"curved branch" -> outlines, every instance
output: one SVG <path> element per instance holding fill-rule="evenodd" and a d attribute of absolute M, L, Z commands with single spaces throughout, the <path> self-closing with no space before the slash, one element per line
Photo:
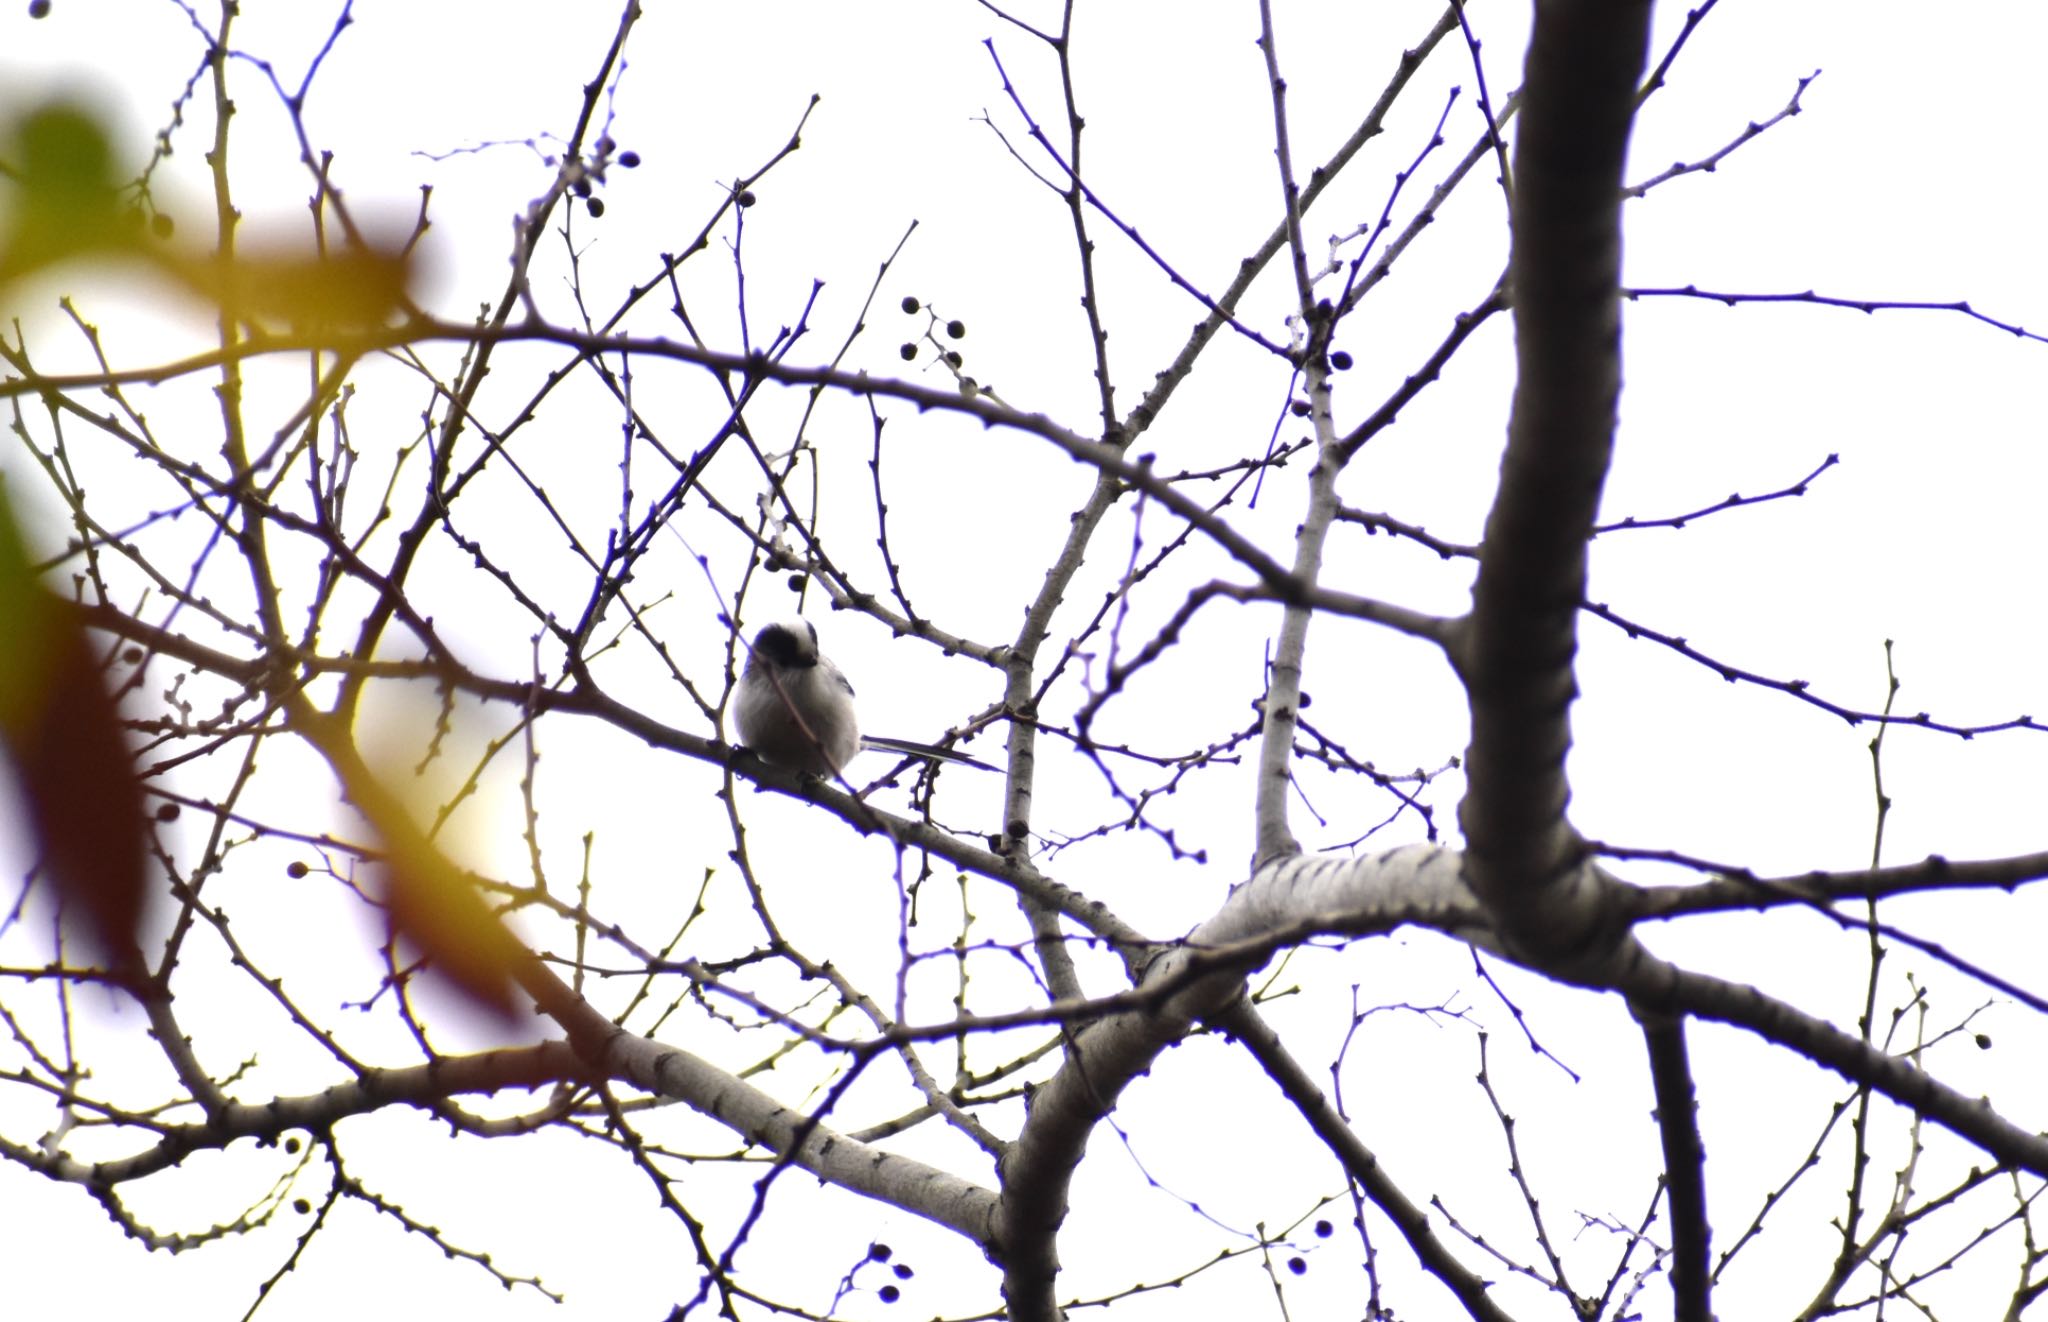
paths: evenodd
<path fill-rule="evenodd" d="M 1499 486 L 1487 523 L 1472 612 L 1454 655 L 1469 695 L 1472 729 L 1468 761 L 1469 790 L 1459 809 L 1473 888 L 1498 915 L 1509 946 L 1549 963 L 1588 953 L 1602 934 L 1598 904 L 1589 904 L 1582 848 L 1566 816 L 1577 606 L 1584 596 L 1586 552 L 1611 454 L 1620 381 L 1620 236 L 1622 168 L 1638 82 L 1644 68 L 1650 7 L 1646 0 L 1555 0 L 1537 5 L 1516 151 L 1510 284 L 1516 325 L 1517 385 Z"/>
<path fill-rule="evenodd" d="M 1182 989 L 1154 1008 L 1109 1016 L 1073 1035 L 1063 1068 L 1033 1093 L 1025 1124 L 1004 1162 L 997 1239 L 1009 1316 L 1022 1322 L 1058 1317 L 1052 1286 L 1058 1270 L 1056 1237 L 1067 1208 L 1067 1191 L 1094 1126 L 1113 1108 L 1123 1089 L 1165 1049 L 1186 1035 L 1197 1019 L 1223 1013 L 1241 995 L 1245 973 L 1272 953 L 1259 939 L 1284 930 L 1299 939 L 1312 930 L 1386 930 L 1408 921 L 1455 930 L 1484 919 L 1462 881 L 1457 852 L 1413 844 L 1372 858 L 1349 859 L 1288 855 L 1263 868 L 1235 890 L 1218 913 L 1144 970 L 1144 987 L 1178 983 Z M 1214 961 L 1212 971 L 1196 974 L 1191 967 L 1207 952 L 1248 942 L 1256 948 L 1241 960 Z"/>
<path fill-rule="evenodd" d="M 223 1148 L 244 1137 L 272 1142 L 295 1130 L 322 1133 L 344 1119 L 403 1104 L 430 1110 L 458 1095 L 485 1095 L 512 1088 L 536 1088 L 564 1082 L 594 1082 L 599 1077 L 578 1059 L 566 1043 L 560 1041 L 457 1057 L 442 1057 L 414 1067 L 368 1070 L 356 1078 L 312 1094 L 275 1098 L 260 1105 L 231 1101 L 210 1112 L 202 1123 L 159 1126 L 155 1145 L 130 1156 L 92 1163 L 81 1162 L 62 1153 L 15 1144 L 0 1136 L 0 1156 L 50 1178 L 102 1189 L 175 1167 L 196 1151 Z"/>
<path fill-rule="evenodd" d="M 1684 1014 L 1742 1027 L 1836 1072 L 1853 1083 L 1866 1085 L 1986 1150 L 2003 1163 L 2048 1176 L 2048 1135 L 2028 1132 L 1995 1112 L 1984 1099 L 1967 1097 L 1910 1062 L 1751 987 L 1677 968 L 1632 942 L 1618 954 L 1599 983 L 1629 996 L 1632 1006 L 1670 1014 Z"/>

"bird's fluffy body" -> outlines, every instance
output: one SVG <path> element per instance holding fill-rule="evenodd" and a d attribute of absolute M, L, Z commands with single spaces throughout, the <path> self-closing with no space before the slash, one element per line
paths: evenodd
<path fill-rule="evenodd" d="M 735 717 L 742 742 L 767 761 L 825 778 L 836 777 L 864 747 L 995 771 L 990 764 L 951 750 L 904 740 L 861 735 L 855 710 L 853 687 L 839 668 L 820 651 L 815 626 L 801 619 L 765 625 L 756 635 L 735 694 Z"/>
<path fill-rule="evenodd" d="M 736 694 L 736 720 L 742 740 L 765 760 L 823 777 L 835 776 L 861 749 L 861 737 L 853 702 L 854 690 L 844 675 L 819 649 L 815 627 L 805 620 L 766 625 L 756 636 Z"/>

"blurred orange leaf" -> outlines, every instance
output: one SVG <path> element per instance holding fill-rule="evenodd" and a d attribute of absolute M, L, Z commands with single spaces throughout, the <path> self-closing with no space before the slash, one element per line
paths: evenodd
<path fill-rule="evenodd" d="M 472 1002 L 503 1020 L 512 1020 L 518 1008 L 514 990 L 515 961 L 524 952 L 470 882 L 440 852 L 415 831 L 382 831 L 386 845 L 387 899 L 393 929 Z"/>
<path fill-rule="evenodd" d="M 12 763 L 46 873 L 68 913 L 84 913 L 92 937 L 110 964 L 122 964 L 136 949 L 144 898 L 146 834 L 142 793 L 115 704 L 86 635 L 73 613 L 41 586 L 29 562 L 5 491 L 0 489 L 0 742 Z"/>
<path fill-rule="evenodd" d="M 472 1003 L 505 1021 L 514 1018 L 519 1008 L 515 989 L 519 967 L 533 959 L 468 879 L 416 823 L 399 797 L 393 793 L 333 717 L 308 711 L 298 719 L 341 778 L 346 795 L 383 843 L 387 912 L 394 931 Z"/>

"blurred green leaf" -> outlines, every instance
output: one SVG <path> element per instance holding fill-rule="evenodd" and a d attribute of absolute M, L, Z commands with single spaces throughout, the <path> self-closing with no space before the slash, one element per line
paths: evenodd
<path fill-rule="evenodd" d="M 6 231 L 0 238 L 0 286 L 73 255 L 135 246 L 135 234 L 122 224 L 108 136 L 97 115 L 76 103 L 58 100 L 31 109 L 5 130 L 7 161 L 13 185 Z"/>

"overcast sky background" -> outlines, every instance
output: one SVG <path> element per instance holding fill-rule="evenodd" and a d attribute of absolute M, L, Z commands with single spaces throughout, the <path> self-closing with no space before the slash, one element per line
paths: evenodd
<path fill-rule="evenodd" d="M 1884 702 L 1884 639 L 1895 639 L 1902 708 L 1965 724 L 2047 713 L 2041 344 L 1953 314 L 1651 299 L 1629 305 L 1621 439 L 1602 517 L 1659 517 L 1785 486 L 1839 453 L 1806 497 L 1597 542 L 1592 596 L 1717 656 L 1865 709 Z M 789 324 L 822 279 L 804 363 L 824 362 L 846 334 L 881 262 L 916 221 L 847 365 L 895 375 L 907 293 L 969 323 L 967 369 L 1013 404 L 1091 431 L 1092 391 L 1065 213 L 979 118 L 1028 147 L 983 37 L 1044 124 L 1060 114 L 1050 62 L 1034 42 L 967 0 L 881 5 L 651 5 L 631 44 L 610 132 L 645 163 L 607 181 L 605 217 L 572 221 L 597 309 L 693 235 L 727 186 L 785 142 L 813 91 L 824 98 L 744 222 L 752 334 Z M 1629 284 L 1892 300 L 1963 300 L 2005 322 L 2048 328 L 2037 93 L 2048 18 L 2028 4 L 1726 3 L 1712 11 L 1636 129 L 1629 178 L 1708 155 L 1783 107 L 1809 74 L 1802 115 L 1629 207 Z M 565 132 L 618 18 L 607 6 L 364 0 L 321 73 L 306 119 L 354 207 L 406 221 L 432 183 L 432 305 L 461 318 L 502 288 L 513 218 L 548 187 L 547 135 Z M 1573 767 L 1575 821 L 1592 837 L 1785 871 L 1866 863 L 1872 819 L 1867 729 L 1710 673 L 1586 619 Z M 606 1208 L 651 1199 L 640 1177 L 567 1138 L 449 1143 L 411 1113 L 351 1122 L 351 1143 L 418 1152 L 410 1206 L 516 1274 L 539 1272 L 567 1307 L 492 1284 L 355 1208 L 358 1258 L 326 1236 L 265 1314 L 298 1319 L 383 1297 L 496 1318 L 656 1317 L 691 1263 L 681 1241 L 620 1244 Z M 1185 276 L 1216 290 L 1274 223 L 1270 114 L 1252 4 L 1083 4 L 1076 58 L 1091 181 Z M 1029 441 L 904 408 L 891 412 L 893 544 L 945 626 L 988 643 L 1007 639 L 1088 476 Z M 287 1249 L 280 1230 L 172 1259 L 123 1242 L 88 1197 L 0 1166 L 0 1263 L 22 1316 L 235 1316 Z M 1178 1048 L 1117 1112 L 1160 1184 L 1209 1208 L 1289 1171 L 1332 1191 L 1337 1177 L 1251 1068 L 1211 1041 Z M 1497 317 L 1345 479 L 1346 502 L 1476 542 L 1497 467 L 1511 385 L 1511 327 Z M 609 735 L 560 732 L 550 750 L 549 846 L 597 831 L 615 874 L 643 873 L 656 909 L 723 855 L 705 779 Z M 0 15 L 0 105 L 60 92 L 103 99 L 143 144 L 201 60 L 190 22 L 171 4 L 58 0 L 47 19 Z M 1888 862 L 2040 849 L 2048 734 L 1949 738 L 1900 729 L 1887 736 Z M 1338 389 L 1339 425 L 1360 421 L 1494 281 L 1506 256 L 1501 197 L 1485 164 L 1338 341 L 1360 361 Z M 1466 739 L 1455 685 L 1433 654 L 1351 622 L 1318 621 L 1311 715 L 1390 768 L 1440 767 Z M 1430 4 L 1276 5 L 1297 163 L 1323 160 L 1440 11 Z M 1618 1004 L 1556 1001 L 1513 977 L 1547 1046 L 1589 1078 L 1576 1087 L 1499 1027 L 1494 1065 L 1559 1132 L 1622 1146 L 1653 1141 L 1633 1038 Z M 836 958 L 893 963 L 888 853 L 797 803 L 748 803 L 763 873 L 820 888 L 791 919 Z M 1108 842 L 1063 876 L 1159 936 L 1199 922 L 1241 876 L 1250 841 L 1249 772 L 1166 811 L 1213 863 L 1170 863 L 1147 841 Z M 1075 1187 L 1062 1297 L 1187 1270 L 1214 1229 L 1141 1178 L 1105 1129 Z M 1714 1030 L 1696 1034 L 1715 1194 L 1744 1209 L 1811 1137 L 1773 1126 L 1781 1089 L 1835 1097 L 1840 1082 Z M 1106 714 L 1106 734 L 1185 748 L 1246 720 L 1272 615 L 1215 607 L 1159 682 Z M 1496 1142 L 1466 1035 L 1415 1024 L 1382 1029 L 1360 1126 L 1380 1145 Z M 1653 945 L 1848 1023 L 1858 942 L 1782 915 L 1648 933 Z M 1447 44 L 1308 230 L 1317 236 L 1374 217 L 1458 84 L 1446 138 L 1396 208 L 1397 226 L 1478 132 L 1469 55 Z M 990 699 L 989 679 L 843 616 L 822 623 L 875 731 L 926 738 Z M 1170 470 L 1221 461 L 1272 430 L 1286 382 L 1255 348 L 1225 337 L 1147 444 Z M 951 1237 L 828 1192 L 813 1260 L 823 1304 L 870 1235 L 896 1242 L 923 1273 L 901 1316 L 951 1314 L 990 1297 L 993 1272 Z M 46 368 L 85 362 L 52 310 L 72 290 L 130 363 L 203 344 L 205 326 L 143 291 L 69 274 L 12 291 Z M 1095 231 L 1124 407 L 1166 363 L 1200 310 L 1105 225 Z M 1461 947 L 1415 936 L 1305 957 L 1294 976 L 1379 1000 L 1480 996 Z M 244 67 L 237 126 L 240 202 L 253 232 L 303 229 L 308 185 L 274 96 Z M 1950 897 L 1899 906 L 1898 920 L 2014 977 L 2039 966 L 2040 902 Z M 1333 584 L 1435 611 L 1463 609 L 1471 566 L 1349 529 L 1332 543 Z M 828 531 L 869 574 L 866 407 L 829 400 L 822 415 Z M 1998 1096 L 2018 1123 L 2048 1128 L 2023 1011 L 1994 1005 L 1983 1021 L 1999 1050 L 1943 1062 L 1955 1086 Z M 238 1211 L 235 1193 L 274 1169 L 207 1153 L 136 1201 L 160 1226 L 193 1229 Z M 542 421 L 560 449 L 533 457 L 551 491 L 607 493 L 618 423 L 594 398 Z M 332 25 L 333 6 L 248 3 L 235 40 L 294 84 Z M 680 646 L 711 654 L 717 601 L 679 545 L 654 559 Z M 449 571 L 436 621 L 480 654 L 526 634 Z M 194 112 L 161 195 L 188 235 L 203 234 L 206 115 Z M 1473 6 L 1495 101 L 1517 84 L 1526 8 Z M 491 786 L 465 838 L 508 876 L 523 872 L 510 783 Z M 1043 827 L 1085 816 L 1101 792 L 1093 771 L 1052 756 L 1038 797 Z M 692 313 L 713 343 L 738 342 L 717 253 L 694 273 Z M 1278 550 L 1300 514 L 1299 466 L 1238 519 Z M 709 387 L 685 371 L 644 370 L 642 407 L 676 417 L 709 407 Z M 1357 1308 L 1348 1258 L 1295 1284 L 1298 1318 Z M 421 393 L 401 387 L 359 403 L 357 438 L 416 429 Z M 1386 808 L 1320 800 L 1329 824 L 1299 826 L 1318 849 L 1358 837 Z M 1640 1213 L 1636 1192 L 1589 1169 L 1559 1208 Z M 1276 264 L 1245 314 L 1275 337 L 1290 294 Z M 535 294 L 551 317 L 573 318 L 553 240 Z M 997 784 L 948 785 L 957 821 L 997 812 Z M 1786 1302 L 1775 1281 L 1736 1278 L 1718 1308 L 1735 1318 L 1750 1297 Z M 1069 609 L 1093 609 L 1129 533 L 1104 534 L 1104 563 Z M 1180 1317 L 1227 1296 L 1167 1292 L 1133 1314 Z M 364 995 L 362 959 L 335 953 L 334 1000 Z M 154 418 L 205 404 L 202 383 L 150 397 Z M 730 591 L 738 543 L 698 545 Z M 506 353 L 496 372 L 543 371 L 557 355 Z M 811 1184 L 788 1178 L 773 1206 L 800 1216 Z M 1454 835 L 1455 776 L 1440 782 L 1438 827 Z M 1248 1266 L 1234 1288 L 1270 1309 L 1271 1288 Z M 1685 18 L 1661 6 L 1653 58 Z M 1747 1214 L 1717 1207 L 1717 1250 Z M 1229 711 L 1182 732 L 1206 694 Z M 673 334 L 655 298 L 636 328 Z M 1179 599 L 1146 600 L 1136 637 Z M 24 963 L 19 932 L 0 939 L 0 963 Z M 1371 846 L 1416 838 L 1412 818 Z M 308 1060 L 302 1087 L 334 1081 Z"/>

